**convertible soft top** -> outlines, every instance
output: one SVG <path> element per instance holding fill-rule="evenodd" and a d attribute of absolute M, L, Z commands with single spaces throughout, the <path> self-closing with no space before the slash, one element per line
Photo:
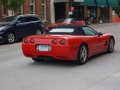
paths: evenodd
<path fill-rule="evenodd" d="M 71 28 L 84 27 L 90 27 L 86 25 L 59 25 L 61 26 L 56 26 L 52 28 Z"/>

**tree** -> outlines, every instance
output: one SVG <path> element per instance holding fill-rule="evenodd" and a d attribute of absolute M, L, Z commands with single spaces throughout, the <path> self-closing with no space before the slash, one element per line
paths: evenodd
<path fill-rule="evenodd" d="M 3 7 L 12 11 L 12 16 L 13 14 L 13 12 L 17 11 L 20 7 L 24 4 L 25 0 L 0 0 L 1 4 L 2 2 Z"/>

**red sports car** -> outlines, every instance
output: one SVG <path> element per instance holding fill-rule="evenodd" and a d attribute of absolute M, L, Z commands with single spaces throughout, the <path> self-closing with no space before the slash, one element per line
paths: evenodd
<path fill-rule="evenodd" d="M 89 57 L 90 57 L 97 54 L 105 52 L 109 52 L 110 53 L 114 51 L 115 40 L 113 35 L 109 34 L 103 34 L 96 31 L 90 27 L 86 26 L 79 26 L 69 25 L 65 26 L 65 25 L 63 26 L 59 26 L 55 27 L 50 31 L 46 34 L 42 35 L 36 35 L 27 37 L 23 39 L 22 46 L 23 53 L 26 57 L 30 57 L 31 58 L 36 62 L 41 60 L 42 59 L 47 59 L 52 58 L 56 60 L 69 60 L 77 62 L 79 64 L 85 64 Z"/>
<path fill-rule="evenodd" d="M 53 24 L 51 24 L 47 25 L 46 30 L 47 31 L 48 31 L 54 27 L 56 26 L 67 25 L 85 25 L 85 21 L 82 20 L 80 21 L 75 18 L 69 18 L 63 19 L 63 18 L 58 20 Z"/>

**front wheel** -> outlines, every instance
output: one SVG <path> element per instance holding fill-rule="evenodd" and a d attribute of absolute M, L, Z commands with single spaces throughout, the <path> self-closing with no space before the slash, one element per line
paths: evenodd
<path fill-rule="evenodd" d="M 81 45 L 79 49 L 78 55 L 77 64 L 83 65 L 84 64 L 87 62 L 88 55 L 88 51 L 86 45 Z"/>
<path fill-rule="evenodd" d="M 6 34 L 6 39 L 7 43 L 10 43 L 11 44 L 15 42 L 15 36 L 13 32 L 10 32 Z"/>

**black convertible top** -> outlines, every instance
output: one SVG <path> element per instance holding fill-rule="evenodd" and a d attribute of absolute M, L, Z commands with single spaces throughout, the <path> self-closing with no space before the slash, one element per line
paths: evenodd
<path fill-rule="evenodd" d="M 56 28 L 77 28 L 80 27 L 78 28 L 83 27 L 90 27 L 86 25 L 59 25 L 61 26 L 56 26 L 51 29 Z"/>
<path fill-rule="evenodd" d="M 68 34 L 73 35 L 71 34 L 78 35 L 79 34 L 80 35 L 84 35 L 84 33 L 82 29 L 80 28 L 85 27 L 89 27 L 85 25 L 62 25 L 60 26 L 56 26 L 51 29 L 48 33 L 51 34 Z M 69 29 L 74 29 L 74 30 L 69 32 Z M 56 29 L 58 30 L 51 32 L 52 30 Z M 68 30 L 67 31 L 67 29 L 68 29 Z M 65 32 L 65 30 L 66 30 L 66 31 Z"/>

